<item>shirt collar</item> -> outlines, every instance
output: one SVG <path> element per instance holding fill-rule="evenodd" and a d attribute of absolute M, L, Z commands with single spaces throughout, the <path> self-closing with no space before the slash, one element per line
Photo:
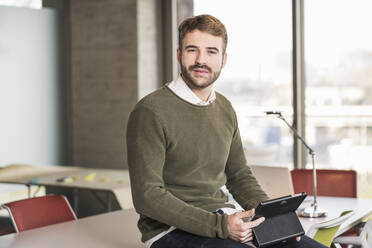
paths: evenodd
<path fill-rule="evenodd" d="M 177 79 L 174 81 L 170 82 L 167 86 L 177 95 L 184 100 L 190 103 L 198 105 L 208 105 L 212 103 L 216 98 L 216 95 L 214 90 L 212 87 L 211 93 L 208 98 L 206 102 L 197 97 L 195 93 L 190 89 L 181 76 L 180 74 Z"/>

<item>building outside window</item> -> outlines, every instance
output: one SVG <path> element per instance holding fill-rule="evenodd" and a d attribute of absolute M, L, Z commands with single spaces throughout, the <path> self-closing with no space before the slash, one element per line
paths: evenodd
<path fill-rule="evenodd" d="M 318 153 L 318 168 L 345 169 L 355 169 L 358 173 L 358 195 L 362 197 L 372 197 L 372 167 L 370 163 L 370 157 L 372 153 L 372 33 L 367 31 L 372 21 L 370 13 L 372 9 L 372 2 L 365 0 L 352 1 L 348 0 L 328 0 L 324 1 L 305 1 L 304 14 L 306 87 L 305 91 L 306 97 L 306 137 Z"/>

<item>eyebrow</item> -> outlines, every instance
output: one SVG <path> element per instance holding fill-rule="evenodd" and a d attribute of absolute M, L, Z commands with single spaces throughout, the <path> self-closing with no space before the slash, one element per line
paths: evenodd
<path fill-rule="evenodd" d="M 215 47 L 207 47 L 208 50 L 216 50 L 214 51 L 219 52 L 219 49 Z M 185 47 L 185 49 L 194 48 L 199 48 L 197 46 L 193 45 L 189 45 Z"/>
<path fill-rule="evenodd" d="M 219 52 L 219 49 L 215 47 L 207 47 L 208 50 L 216 50 L 214 51 Z"/>
<path fill-rule="evenodd" d="M 185 49 L 194 48 L 199 48 L 197 46 L 193 45 L 189 45 L 185 47 Z"/>

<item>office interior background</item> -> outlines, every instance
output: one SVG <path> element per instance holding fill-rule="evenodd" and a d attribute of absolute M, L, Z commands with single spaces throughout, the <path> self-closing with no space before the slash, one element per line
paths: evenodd
<path fill-rule="evenodd" d="M 352 169 L 358 171 L 358 197 L 372 198 L 372 169 L 370 158 L 372 151 L 372 35 L 369 29 L 372 22 L 372 2 L 367 0 L 230 0 L 160 0 L 0 0 L 0 167 L 15 163 L 42 165 L 70 165 L 83 167 L 127 169 L 125 136 L 126 124 L 130 111 L 139 99 L 177 76 L 178 70 L 176 58 L 177 40 L 177 27 L 181 20 L 188 16 L 206 13 L 216 15 L 227 27 L 229 38 L 227 49 L 228 61 L 215 88 L 230 99 L 237 112 L 242 139 L 248 163 L 254 165 L 284 166 L 290 168 L 311 168 L 311 161 L 303 147 L 294 138 L 288 127 L 279 119 L 266 116 L 264 111 L 280 111 L 299 131 L 315 151 L 317 168 Z M 11 191 L 16 187 L 1 184 L 0 192 Z"/>

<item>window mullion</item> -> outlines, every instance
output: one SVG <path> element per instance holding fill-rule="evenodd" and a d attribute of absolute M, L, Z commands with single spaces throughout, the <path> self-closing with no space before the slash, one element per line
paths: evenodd
<path fill-rule="evenodd" d="M 304 0 L 292 0 L 292 17 L 293 53 L 293 59 L 292 63 L 293 69 L 293 116 L 293 125 L 301 136 L 306 140 L 305 129 L 305 77 L 304 54 Z M 306 151 L 300 140 L 298 140 L 294 135 L 294 146 L 293 150 L 294 162 L 294 168 L 306 168 Z"/>

